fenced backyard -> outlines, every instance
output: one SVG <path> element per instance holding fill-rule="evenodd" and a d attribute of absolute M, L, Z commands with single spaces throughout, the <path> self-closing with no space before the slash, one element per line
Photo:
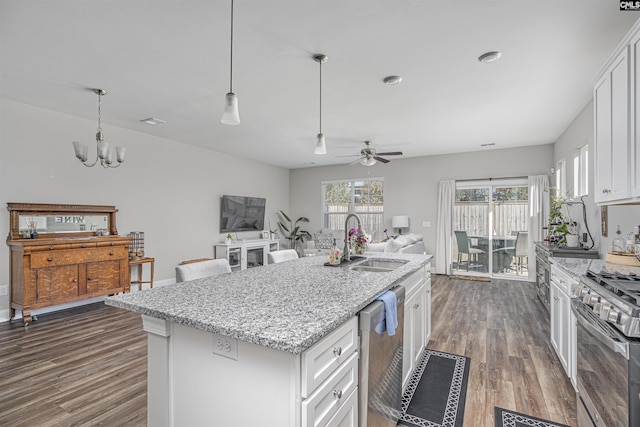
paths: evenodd
<path fill-rule="evenodd" d="M 516 202 L 505 202 L 495 203 L 491 204 L 493 211 L 492 229 L 489 233 L 489 213 L 490 206 L 485 202 L 456 202 L 454 208 L 453 230 L 466 230 L 469 235 L 482 236 L 487 236 L 490 234 L 496 236 L 509 236 L 518 231 L 526 231 L 528 218 L 528 201 L 518 201 Z"/>

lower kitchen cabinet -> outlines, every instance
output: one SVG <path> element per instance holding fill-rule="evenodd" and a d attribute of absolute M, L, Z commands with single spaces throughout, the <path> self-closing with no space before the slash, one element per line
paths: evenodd
<path fill-rule="evenodd" d="M 428 343 L 431 332 L 431 293 L 430 264 L 427 264 L 424 269 L 419 272 L 415 273 L 408 279 L 405 286 L 406 288 L 404 328 L 403 363 L 403 391 L 404 391 L 424 349 Z"/>
<path fill-rule="evenodd" d="M 357 427 L 358 423 L 358 318 L 354 317 L 334 330 L 301 354 L 294 354 L 242 341 L 143 315 L 143 325 L 148 334 L 148 393 L 147 424 L 151 426 L 183 426 L 206 425 L 235 426 L 278 426 L 301 427 L 324 426 Z M 215 351 L 217 347 L 224 348 L 222 352 Z"/>
<path fill-rule="evenodd" d="M 575 348 L 576 346 L 576 327 L 575 318 L 570 307 L 570 300 L 571 286 L 577 281 L 552 264 L 551 268 L 550 299 L 550 315 L 551 343 L 567 375 L 575 386 L 576 356 Z"/>

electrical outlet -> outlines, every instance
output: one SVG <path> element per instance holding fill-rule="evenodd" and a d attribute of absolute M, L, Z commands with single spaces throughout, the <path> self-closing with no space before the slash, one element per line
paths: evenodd
<path fill-rule="evenodd" d="M 0 296 L 6 296 L 8 293 L 8 285 L 0 285 Z"/>
<path fill-rule="evenodd" d="M 432 227 L 431 226 L 431 222 L 429 221 L 423 221 L 422 226 L 426 228 Z"/>
<path fill-rule="evenodd" d="M 216 334 L 213 334 L 213 353 L 221 356 L 229 358 L 234 360 L 238 360 L 237 349 L 238 341 L 239 340 Z"/>

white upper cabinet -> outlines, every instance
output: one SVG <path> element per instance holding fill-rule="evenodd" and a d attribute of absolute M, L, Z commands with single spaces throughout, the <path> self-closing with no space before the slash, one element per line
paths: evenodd
<path fill-rule="evenodd" d="M 594 87 L 595 129 L 595 160 L 596 168 L 594 200 L 600 203 L 622 200 L 629 197 L 629 152 L 630 148 L 629 127 L 629 90 L 630 86 L 629 77 L 629 48 L 620 53 L 597 82 Z"/>
<path fill-rule="evenodd" d="M 640 76 L 639 50 L 640 30 L 640 19 L 618 47 L 595 80 L 594 89 L 594 156 L 595 160 L 594 191 L 594 202 L 601 204 L 614 204 L 640 201 L 640 136 L 636 130 L 640 125 L 640 114 L 636 105 L 640 97 L 640 87 L 637 83 Z"/>

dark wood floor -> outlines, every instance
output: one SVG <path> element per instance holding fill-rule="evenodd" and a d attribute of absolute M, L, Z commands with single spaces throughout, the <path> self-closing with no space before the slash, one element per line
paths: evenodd
<path fill-rule="evenodd" d="M 533 283 L 494 279 L 490 282 L 469 281 L 434 275 L 432 282 L 432 336 L 427 348 L 471 357 L 471 363 L 465 410 L 464 427 L 494 427 L 494 406 L 500 407 L 576 427 L 576 394 L 550 343 L 549 314 L 536 298 Z"/>
<path fill-rule="evenodd" d="M 26 328 L 18 324 L 5 323 L 0 326 L 0 426 L 146 426 L 147 359 L 146 338 L 139 315 L 99 304 L 94 304 L 81 308 L 42 316 Z"/>
<path fill-rule="evenodd" d="M 146 340 L 139 315 L 98 304 L 44 316 L 26 328 L 16 324 L 0 324 L 0 426 L 146 426 Z M 482 282 L 451 279 L 433 275 L 433 330 L 429 348 L 471 357 L 471 365 L 465 412 L 465 427 L 493 427 L 493 407 L 498 406 L 576 427 L 575 394 L 549 342 L 549 315 L 535 298 L 532 283 L 498 280 Z"/>

